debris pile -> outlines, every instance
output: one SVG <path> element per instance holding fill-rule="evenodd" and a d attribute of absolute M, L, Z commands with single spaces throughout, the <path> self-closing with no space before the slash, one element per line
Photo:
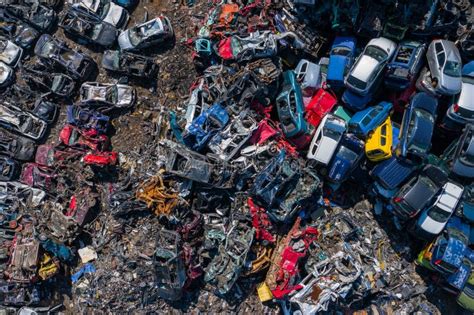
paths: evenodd
<path fill-rule="evenodd" d="M 474 218 L 474 108 L 470 99 L 474 86 L 473 33 L 474 11 L 469 1 L 267 1 L 195 1 L 147 4 L 124 0 L 98 1 L 0 0 L 0 138 L 1 306 L 6 313 L 91 312 L 138 312 L 174 311 L 270 313 L 431 313 L 474 311 L 474 255 L 471 228 Z"/>

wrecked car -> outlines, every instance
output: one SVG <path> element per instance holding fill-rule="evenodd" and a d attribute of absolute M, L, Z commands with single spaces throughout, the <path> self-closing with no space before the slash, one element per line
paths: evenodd
<path fill-rule="evenodd" d="M 104 134 L 107 132 L 109 125 L 110 118 L 109 117 L 98 112 L 77 106 L 69 105 L 67 108 L 67 123 L 76 126 L 82 129 L 93 129 L 99 133 Z"/>
<path fill-rule="evenodd" d="M 18 136 L 4 132 L 0 132 L 0 153 L 9 156 L 18 160 L 27 161 L 32 159 L 34 155 L 35 149 L 35 143 L 31 140 Z"/>
<path fill-rule="evenodd" d="M 0 181 L 7 181 L 15 179 L 19 174 L 20 168 L 19 169 L 19 164 L 14 160 L 10 158 L 2 156 L 0 156 Z"/>
<path fill-rule="evenodd" d="M 64 43 L 48 34 L 43 34 L 38 41 L 34 50 L 35 54 L 45 63 L 62 69 L 76 79 L 83 80 L 90 76 L 95 69 L 96 65 L 92 58 L 82 52 L 73 50 Z"/>
<path fill-rule="evenodd" d="M 136 25 L 120 33 L 118 39 L 118 43 L 122 51 L 131 50 L 137 50 L 153 46 L 154 45 L 159 44 L 169 39 L 173 38 L 174 34 L 170 21 L 166 16 L 160 16 L 142 24 Z"/>
<path fill-rule="evenodd" d="M 342 138 L 339 145 L 338 149 L 335 153 L 335 155 L 329 167 L 328 176 L 329 180 L 335 183 L 341 183 L 349 178 L 352 172 L 358 165 L 364 156 L 364 142 L 353 135 L 349 134 L 345 134 Z"/>
<path fill-rule="evenodd" d="M 112 25 L 117 28 L 121 28 L 125 27 L 129 19 L 129 15 L 127 11 L 122 6 L 118 5 L 113 2 L 105 0 L 83 0 L 79 2 L 72 5 L 75 9 L 79 11 L 83 10 L 88 13 L 92 13 L 96 15 L 103 21 Z"/>
<path fill-rule="evenodd" d="M 1 127 L 19 134 L 34 140 L 41 140 L 45 134 L 47 130 L 47 123 L 30 113 L 23 111 L 17 107 L 11 104 L 3 103 L 5 104 L 0 104 L 0 125 Z"/>
<path fill-rule="evenodd" d="M 396 51 L 388 65 L 385 75 L 385 83 L 387 87 L 396 90 L 405 90 L 415 81 L 420 70 L 423 64 L 426 45 L 415 41 L 406 41 L 399 44 Z"/>
<path fill-rule="evenodd" d="M 66 13 L 62 15 L 58 24 L 66 33 L 75 38 L 80 42 L 84 44 L 94 44 L 106 47 L 110 47 L 114 44 L 118 34 L 118 30 L 112 25 L 104 21 L 102 21 L 96 16 L 80 9 L 72 7 Z"/>
<path fill-rule="evenodd" d="M 111 108 L 128 108 L 134 106 L 136 99 L 136 90 L 132 86 L 121 84 L 117 84 L 93 82 L 86 82 L 82 84 L 79 92 L 81 105 L 96 106 L 104 105 Z"/>
<path fill-rule="evenodd" d="M 0 61 L 0 87 L 6 87 L 12 84 L 14 80 L 15 76 L 15 73 L 13 69 L 4 63 Z"/>
<path fill-rule="evenodd" d="M 56 14 L 54 10 L 38 3 L 32 5 L 12 5 L 8 6 L 5 10 L 10 14 L 25 22 L 30 24 L 34 27 L 41 32 L 48 32 L 53 26 L 57 18 Z"/>
<path fill-rule="evenodd" d="M 131 76 L 139 78 L 152 78 L 156 77 L 158 70 L 158 66 L 152 58 L 130 53 L 125 51 L 118 51 L 108 50 L 104 52 L 102 59 L 101 66 L 105 69 L 109 71 Z"/>
<path fill-rule="evenodd" d="M 22 57 L 23 51 L 23 49 L 11 41 L 5 38 L 0 37 L 0 61 L 14 68 L 17 66 L 20 61 Z"/>
<path fill-rule="evenodd" d="M 86 148 L 95 151 L 103 151 L 107 149 L 109 145 L 109 140 L 107 136 L 99 134 L 96 130 L 92 129 L 87 130 L 83 130 L 71 125 L 66 124 L 60 132 L 59 137 L 62 143 L 70 147 Z"/>
<path fill-rule="evenodd" d="M 40 64 L 35 64 L 34 66 L 26 67 L 22 67 L 21 72 L 22 78 L 32 90 L 35 90 L 44 93 L 51 93 L 60 97 L 68 97 L 72 95 L 74 91 L 76 85 L 74 79 L 62 73 L 51 73 L 44 65 Z"/>
<path fill-rule="evenodd" d="M 5 9 L 0 9 L 0 19 L 2 22 L 0 25 L 0 35 L 4 36 L 8 38 L 17 45 L 24 49 L 28 49 L 32 47 L 40 35 L 40 34 L 36 29 L 32 27 L 27 24 L 20 21 L 7 13 Z"/>

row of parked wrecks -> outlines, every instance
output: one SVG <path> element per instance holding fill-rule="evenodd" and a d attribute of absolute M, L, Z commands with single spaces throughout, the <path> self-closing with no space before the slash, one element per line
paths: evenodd
<path fill-rule="evenodd" d="M 310 314 L 332 312 L 384 314 L 424 313 L 437 314 L 455 308 L 454 299 L 463 309 L 474 311 L 474 278 L 471 224 L 474 220 L 474 104 L 472 98 L 474 71 L 471 40 L 474 17 L 469 2 L 440 0 L 426 1 L 224 1 L 218 4 L 198 1 L 189 10 L 204 15 L 193 39 L 186 39 L 198 75 L 185 102 L 165 109 L 166 121 L 158 121 L 161 138 L 150 132 L 148 146 L 119 153 L 113 150 L 110 139 L 112 120 L 126 117 L 141 97 L 135 82 L 157 79 L 158 68 L 149 50 L 174 40 L 174 20 L 162 15 L 134 26 L 127 26 L 133 4 L 123 0 L 70 3 L 0 1 L 0 16 L 5 18 L 0 27 L 0 57 L 2 97 L 0 101 L 0 234 L 2 275 L 0 297 L 5 312 L 28 314 L 55 312 L 63 307 L 74 312 L 98 311 L 125 312 L 168 310 L 173 308 L 211 312 L 247 311 Z M 98 49 L 101 60 L 99 65 L 86 53 L 70 47 L 59 37 L 50 33 L 56 23 L 77 43 Z M 99 66 L 120 80 L 114 83 L 89 81 Z M 58 140 L 43 143 L 50 128 L 63 122 L 57 118 L 61 110 L 66 121 L 56 129 Z M 72 303 L 63 303 L 65 291 Z M 243 308 L 251 300 L 251 309 Z"/>

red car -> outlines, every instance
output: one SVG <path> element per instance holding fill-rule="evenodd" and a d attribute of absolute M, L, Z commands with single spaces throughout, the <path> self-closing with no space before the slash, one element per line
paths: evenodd
<path fill-rule="evenodd" d="M 312 98 L 306 107 L 306 119 L 312 126 L 317 127 L 325 115 L 332 110 L 337 103 L 337 97 L 329 90 L 322 88 L 320 88 Z"/>

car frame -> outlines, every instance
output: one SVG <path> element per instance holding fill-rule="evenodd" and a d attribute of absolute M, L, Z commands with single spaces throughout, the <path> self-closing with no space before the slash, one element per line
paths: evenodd
<path fill-rule="evenodd" d="M 118 51 L 108 50 L 103 53 L 102 59 L 101 66 L 108 71 L 119 73 L 134 77 L 141 78 L 155 78 L 158 73 L 158 66 L 155 62 L 153 58 L 131 53 L 130 52 L 117 50 Z"/>
<path fill-rule="evenodd" d="M 121 6 L 116 4 L 109 0 L 83 0 L 71 5 L 77 10 L 83 10 L 88 13 L 93 14 L 100 18 L 103 21 L 112 25 L 118 29 L 124 28 L 127 24 L 130 17 L 128 11 Z"/>
<path fill-rule="evenodd" d="M 115 83 L 84 82 L 80 88 L 80 99 L 81 105 L 94 106 L 106 105 L 112 108 L 130 108 L 135 104 L 137 97 L 137 93 L 135 88 L 128 85 Z"/>
<path fill-rule="evenodd" d="M 122 31 L 118 37 L 118 43 L 121 51 L 132 50 L 138 50 L 149 47 L 153 45 L 161 43 L 168 39 L 174 38 L 174 32 L 170 20 L 164 16 L 160 16 Z"/>
<path fill-rule="evenodd" d="M 94 72 L 96 65 L 93 59 L 89 56 L 79 51 L 79 52 L 71 49 L 64 43 L 48 34 L 43 34 L 39 39 L 34 49 L 35 54 L 45 63 L 53 67 L 58 67 L 65 71 L 69 75 L 78 80 L 84 80 Z"/>
<path fill-rule="evenodd" d="M 0 104 L 0 127 L 4 128 L 37 141 L 43 138 L 47 130 L 47 124 L 42 120 L 38 118 L 34 115 L 28 112 L 23 111 L 19 108 L 11 104 Z M 28 130 L 31 128 L 38 129 L 36 130 Z"/>
<path fill-rule="evenodd" d="M 23 49 L 15 44 L 15 43 L 4 37 L 0 37 L 0 61 L 1 61 L 11 67 L 14 68 L 18 65 L 21 60 L 23 53 Z"/>

